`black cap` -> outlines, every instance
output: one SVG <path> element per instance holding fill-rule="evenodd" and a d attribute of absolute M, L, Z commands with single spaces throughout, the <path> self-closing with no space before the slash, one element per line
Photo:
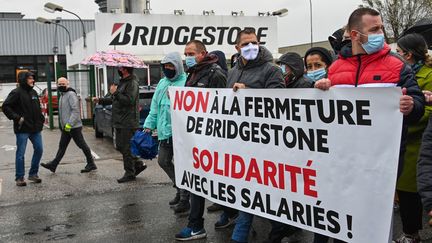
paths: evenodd
<path fill-rule="evenodd" d="M 328 67 L 332 64 L 333 60 L 332 53 L 331 55 L 330 51 L 324 48 L 320 47 L 312 47 L 305 53 L 304 60 L 305 66 L 307 66 L 306 60 L 307 56 L 311 55 L 316 54 L 320 55 L 327 66 Z"/>

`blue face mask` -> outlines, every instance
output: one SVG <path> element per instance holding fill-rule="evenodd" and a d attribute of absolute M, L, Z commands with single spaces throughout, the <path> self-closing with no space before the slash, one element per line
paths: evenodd
<path fill-rule="evenodd" d="M 286 66 L 283 64 L 281 64 L 280 67 L 283 74 L 284 76 L 287 72 L 286 71 Z"/>
<path fill-rule="evenodd" d="M 318 69 L 313 71 L 308 71 L 306 75 L 308 77 L 314 82 L 315 82 L 321 79 L 326 77 L 327 71 L 326 72 L 325 68 L 320 68 L 322 69 Z"/>
<path fill-rule="evenodd" d="M 368 36 L 368 40 L 367 42 L 362 44 L 363 49 L 364 49 L 367 54 L 372 54 L 377 52 L 383 49 L 384 45 L 384 34 L 369 34 L 371 35 L 366 35 Z M 363 34 L 359 32 L 361 35 L 365 35 Z"/>
<path fill-rule="evenodd" d="M 185 61 L 186 66 L 189 68 L 190 68 L 196 65 L 197 63 L 195 57 L 196 56 L 186 56 Z"/>

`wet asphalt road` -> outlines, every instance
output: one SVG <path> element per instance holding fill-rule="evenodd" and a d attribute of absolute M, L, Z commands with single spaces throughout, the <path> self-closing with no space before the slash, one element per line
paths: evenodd
<path fill-rule="evenodd" d="M 175 215 L 168 205 L 168 201 L 173 197 L 175 192 L 169 179 L 159 167 L 156 160 L 145 161 L 148 167 L 134 182 L 126 184 L 117 184 L 116 179 L 122 176 L 123 170 L 120 153 L 113 149 L 111 138 L 95 139 L 92 128 L 86 126 L 83 130 L 88 145 L 98 157 L 96 161 L 98 168 L 97 172 L 86 174 L 78 173 L 85 165 L 85 159 L 81 152 L 72 141 L 64 158 L 54 174 L 41 167 L 39 175 L 43 180 L 42 184 L 30 184 L 22 188 L 16 187 L 14 181 L 15 138 L 10 122 L 0 112 L 0 179 L 3 179 L 0 198 L 0 242 L 44 242 L 49 241 L 66 242 L 175 242 L 174 234 L 187 224 L 187 214 Z M 219 243 L 229 242 L 232 229 L 214 230 L 213 226 L 220 213 L 205 213 L 205 225 L 208 235 L 207 239 L 194 241 L 198 243 L 210 242 Z M 54 157 L 59 139 L 59 130 L 43 129 L 44 153 L 41 162 L 47 162 Z M 263 242 L 271 228 L 267 220 L 256 217 L 253 224 L 256 234 L 250 234 L 250 242 Z M 312 242 L 312 233 L 303 231 L 283 240 L 283 242 L 304 243 Z M 432 242 L 432 231 L 428 227 L 420 233 L 425 242 Z M 399 216 L 396 212 L 395 217 L 394 236 L 400 235 L 401 230 Z M 27 172 L 32 151 L 31 144 L 29 142 L 26 155 L 26 166 Z"/>

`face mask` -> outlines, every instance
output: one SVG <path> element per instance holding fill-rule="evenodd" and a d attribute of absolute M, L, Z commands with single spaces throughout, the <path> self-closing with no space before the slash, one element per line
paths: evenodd
<path fill-rule="evenodd" d="M 67 91 L 67 87 L 65 86 L 58 86 L 58 90 L 61 92 L 66 92 Z"/>
<path fill-rule="evenodd" d="M 121 79 L 123 76 L 123 75 L 121 71 L 119 70 L 118 69 L 118 74 L 120 77 Z"/>
<path fill-rule="evenodd" d="M 280 65 L 281 70 L 284 76 L 287 72 L 286 71 L 286 66 L 282 64 L 283 65 Z"/>
<path fill-rule="evenodd" d="M 259 50 L 259 46 L 251 43 L 250 43 L 246 46 L 241 48 L 241 56 L 243 56 L 243 58 L 249 61 L 250 60 L 255 60 L 258 55 Z"/>
<path fill-rule="evenodd" d="M 175 77 L 176 73 L 176 70 L 167 69 L 163 68 L 162 70 L 166 78 L 171 79 L 174 77 Z"/>
<path fill-rule="evenodd" d="M 384 48 L 384 34 L 369 34 L 371 35 L 366 35 L 368 36 L 368 40 L 367 42 L 362 44 L 363 49 L 364 49 L 367 54 L 372 54 L 377 52 Z M 360 34 L 365 35 L 363 34 L 359 32 Z"/>
<path fill-rule="evenodd" d="M 190 68 L 196 65 L 197 63 L 195 57 L 196 56 L 186 56 L 185 61 L 186 66 L 189 68 Z"/>
<path fill-rule="evenodd" d="M 320 68 L 322 69 L 318 69 L 313 71 L 308 71 L 306 75 L 311 79 L 312 79 L 313 82 L 315 82 L 323 78 L 325 78 L 325 77 L 327 73 L 328 72 L 324 69 L 326 68 Z"/>

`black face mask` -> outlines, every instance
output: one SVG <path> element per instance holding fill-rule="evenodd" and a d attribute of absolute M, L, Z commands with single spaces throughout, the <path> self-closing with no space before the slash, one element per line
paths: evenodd
<path fill-rule="evenodd" d="M 176 70 L 174 70 L 162 68 L 162 70 L 166 78 L 167 77 L 169 79 L 173 79 L 171 78 L 175 77 L 176 73 Z"/>
<path fill-rule="evenodd" d="M 67 91 L 67 87 L 65 86 L 58 86 L 58 90 L 61 92 L 66 92 Z"/>
<path fill-rule="evenodd" d="M 119 74 L 120 78 L 123 78 L 123 75 L 121 71 L 119 69 L 118 71 L 118 76 Z"/>
<path fill-rule="evenodd" d="M 335 44 L 334 49 L 335 53 L 339 54 L 341 52 L 342 48 L 343 48 L 349 44 L 351 44 L 351 40 L 350 39 L 346 39 L 342 41 L 342 42 Z"/>

